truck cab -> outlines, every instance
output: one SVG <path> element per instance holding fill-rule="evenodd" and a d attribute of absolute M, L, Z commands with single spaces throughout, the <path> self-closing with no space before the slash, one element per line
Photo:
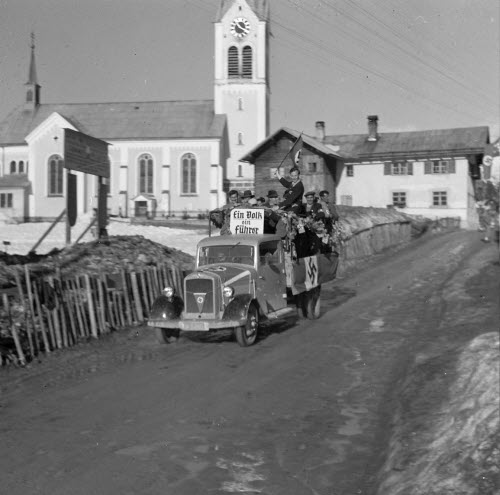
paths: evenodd
<path fill-rule="evenodd" d="M 245 235 L 246 234 L 207 237 L 198 244 L 194 271 L 188 274 L 183 281 L 183 294 L 179 295 L 170 287 L 165 288 L 162 295 L 154 302 L 148 322 L 149 326 L 155 327 L 160 341 L 167 342 L 178 337 L 180 331 L 190 332 L 202 332 L 221 329 L 233 329 L 237 341 L 242 346 L 252 345 L 256 340 L 259 323 L 263 320 L 275 320 L 298 315 L 296 307 L 287 305 L 287 281 L 291 276 L 287 272 L 286 253 L 280 236 L 269 234 Z"/>

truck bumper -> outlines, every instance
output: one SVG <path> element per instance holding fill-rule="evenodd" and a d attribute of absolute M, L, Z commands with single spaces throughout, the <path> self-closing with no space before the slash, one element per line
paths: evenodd
<path fill-rule="evenodd" d="M 235 328 L 244 325 L 246 321 L 245 319 L 241 320 L 222 320 L 218 321 L 196 320 L 150 320 L 147 322 L 147 326 L 174 329 L 178 329 L 184 331 L 206 331 L 220 329 Z"/>

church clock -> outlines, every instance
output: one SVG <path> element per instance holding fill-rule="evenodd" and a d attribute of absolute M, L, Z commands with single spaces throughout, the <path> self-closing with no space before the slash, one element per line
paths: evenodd
<path fill-rule="evenodd" d="M 250 29 L 250 24 L 248 20 L 242 17 L 236 17 L 232 22 L 230 27 L 230 31 L 233 36 L 239 39 L 241 39 L 249 33 Z"/>

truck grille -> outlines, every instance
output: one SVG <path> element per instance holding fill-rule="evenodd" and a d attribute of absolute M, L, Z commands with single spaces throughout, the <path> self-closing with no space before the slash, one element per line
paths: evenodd
<path fill-rule="evenodd" d="M 194 313 L 198 314 L 205 313 L 214 313 L 214 287 L 212 279 L 201 279 L 198 278 L 194 279 L 189 279 L 185 281 L 185 309 L 186 313 Z"/>

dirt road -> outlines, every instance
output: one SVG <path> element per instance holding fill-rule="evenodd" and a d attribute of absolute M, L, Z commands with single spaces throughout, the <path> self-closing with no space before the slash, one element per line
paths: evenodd
<path fill-rule="evenodd" d="M 491 291 L 499 272 L 497 247 L 481 244 L 476 232 L 456 232 L 422 239 L 407 247 L 375 258 L 361 270 L 322 288 L 322 317 L 318 320 L 265 327 L 262 339 L 253 347 L 241 348 L 227 336 L 195 339 L 181 338 L 177 344 L 159 347 L 149 329 L 142 326 L 103 341 L 74 348 L 35 364 L 28 370 L 0 370 L 0 439 L 1 492 L 10 494 L 77 495 L 151 494 L 176 495 L 255 493 L 271 495 L 327 495 L 368 494 L 376 492 L 376 474 L 384 462 L 397 398 L 394 392 L 410 365 L 420 354 L 464 343 L 498 325 L 491 303 L 499 296 Z M 462 290 L 459 308 L 454 302 L 457 291 Z"/>

